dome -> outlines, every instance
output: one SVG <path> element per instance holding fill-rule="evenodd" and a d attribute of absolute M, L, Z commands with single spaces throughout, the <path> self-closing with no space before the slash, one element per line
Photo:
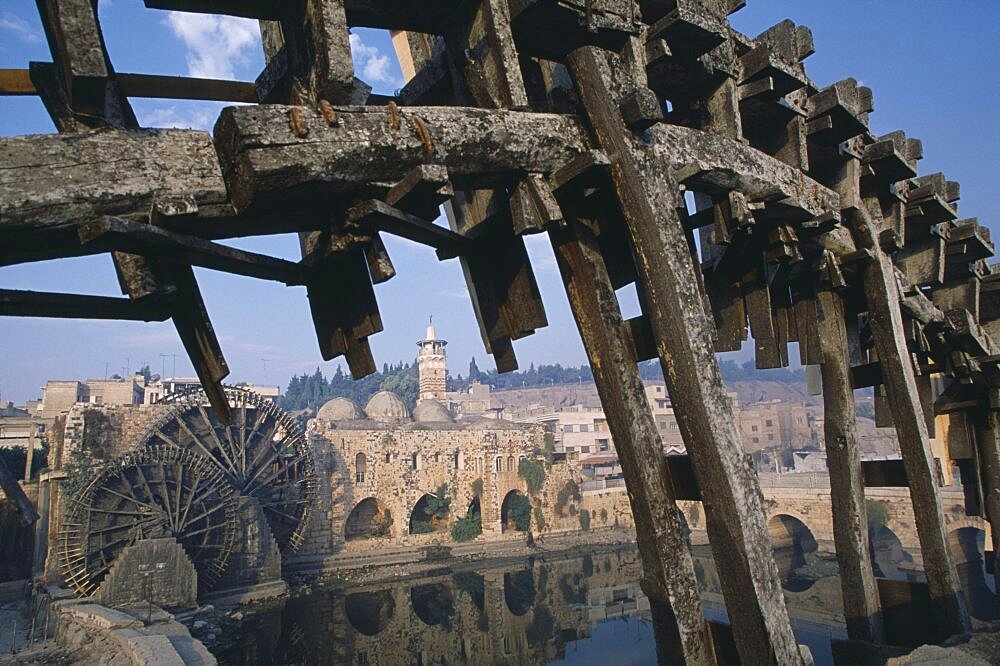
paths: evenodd
<path fill-rule="evenodd" d="M 370 399 L 365 408 L 365 412 L 368 418 L 375 421 L 391 423 L 409 420 L 409 413 L 404 403 L 398 396 L 391 392 L 387 391 L 379 391 Z"/>
<path fill-rule="evenodd" d="M 414 420 L 419 423 L 428 423 L 451 422 L 452 418 L 447 409 L 443 404 L 436 400 L 430 399 L 422 399 L 417 401 L 414 409 L 413 416 Z"/>
<path fill-rule="evenodd" d="M 335 421 L 358 420 L 363 418 L 360 408 L 351 400 L 343 397 L 337 397 L 323 404 L 318 411 L 316 418 L 325 421 Z"/>

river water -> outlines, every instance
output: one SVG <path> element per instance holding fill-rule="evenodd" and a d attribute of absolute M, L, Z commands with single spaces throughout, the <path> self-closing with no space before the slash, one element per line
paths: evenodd
<path fill-rule="evenodd" d="M 621 548 L 583 556 L 545 554 L 513 564 L 492 567 L 454 566 L 423 578 L 356 586 L 345 585 L 310 591 L 247 614 L 240 624 L 227 628 L 211 648 L 222 664 L 395 664 L 424 666 L 442 664 L 583 664 L 604 666 L 657 663 L 657 648 L 648 601 L 640 589 L 642 567 L 635 547 Z M 809 646 L 817 665 L 834 665 L 831 642 L 846 638 L 836 564 L 828 559 L 794 549 L 777 555 L 793 629 L 799 642 Z M 737 663 L 715 566 L 706 545 L 692 548 L 706 616 L 712 622 L 718 650 L 728 663 Z M 978 603 L 995 609 L 996 599 L 991 588 L 982 587 Z"/>

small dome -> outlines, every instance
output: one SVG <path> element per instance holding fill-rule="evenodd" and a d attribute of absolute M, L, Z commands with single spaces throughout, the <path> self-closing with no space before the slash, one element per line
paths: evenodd
<path fill-rule="evenodd" d="M 351 400 L 343 397 L 337 397 L 327 402 L 318 409 L 316 418 L 325 421 L 337 421 L 358 420 L 363 418 L 360 408 Z"/>
<path fill-rule="evenodd" d="M 370 399 L 365 408 L 365 412 L 368 418 L 372 420 L 387 423 L 392 423 L 409 420 L 409 415 L 408 410 L 403 402 L 398 396 L 391 392 L 387 391 L 379 391 Z"/>
<path fill-rule="evenodd" d="M 430 399 L 422 399 L 417 401 L 414 409 L 413 418 L 417 423 L 428 423 L 451 422 L 452 418 L 447 409 L 443 404 L 436 400 Z"/>

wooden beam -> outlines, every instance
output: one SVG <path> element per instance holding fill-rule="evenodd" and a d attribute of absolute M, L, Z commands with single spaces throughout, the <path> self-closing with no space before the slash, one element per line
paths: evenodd
<path fill-rule="evenodd" d="M 95 245 L 107 251 L 118 250 L 166 258 L 172 261 L 194 265 L 244 276 L 281 282 L 289 286 L 306 284 L 305 270 L 297 263 L 260 254 L 240 250 L 192 236 L 175 233 L 147 223 L 108 216 L 78 228 L 78 235 L 83 245 Z"/>
<path fill-rule="evenodd" d="M 395 127 L 388 108 L 334 106 L 339 123 L 331 127 L 318 110 L 301 109 L 307 132 L 304 138 L 296 138 L 289 126 L 290 107 L 273 105 L 258 107 L 231 107 L 224 110 L 216 127 L 216 145 L 235 205 L 242 211 L 256 204 L 288 209 L 290 188 L 307 195 L 356 194 L 373 182 L 398 182 L 420 164 L 443 164 L 457 189 L 478 188 L 513 182 L 522 171 L 549 173 L 589 149 L 589 141 L 577 118 L 549 114 L 439 107 L 413 107 L 397 109 L 399 123 Z M 284 167 L 291 162 L 298 166 L 293 171 Z"/>
<path fill-rule="evenodd" d="M 55 318 L 128 320 L 149 322 L 154 321 L 164 321 L 170 317 L 169 298 L 151 302 L 137 302 L 124 298 L 68 294 L 0 289 L 0 316 L 40 317 Z"/>
<path fill-rule="evenodd" d="M 25 526 L 29 526 L 35 523 L 39 519 L 39 515 L 31 501 L 24 492 L 20 485 L 8 468 L 2 458 L 0 458 L 0 486 L 7 498 L 12 501 L 19 515 L 20 522 Z"/>
<path fill-rule="evenodd" d="M 124 96 L 167 99 L 181 99 L 254 103 L 258 102 L 254 84 L 249 82 L 173 76 L 119 73 L 117 79 Z M 39 91 L 32 79 L 29 69 L 0 69 L 0 96 L 38 95 Z"/>
<path fill-rule="evenodd" d="M 855 401 L 850 378 L 844 304 L 841 296 L 828 287 L 819 289 L 816 298 L 819 349 L 823 384 L 824 418 L 824 439 L 830 478 L 832 512 L 834 524 L 834 541 L 841 581 L 845 617 L 849 639 L 881 644 L 884 638 L 877 591 L 870 555 L 860 446 L 857 438 Z"/>
<path fill-rule="evenodd" d="M 403 212 L 379 200 L 370 200 L 353 206 L 345 215 L 345 223 L 356 226 L 367 232 L 384 231 L 437 249 L 440 254 L 450 257 L 459 256 L 471 246 L 469 240 L 463 236 L 426 220 Z"/>
<path fill-rule="evenodd" d="M 700 605 L 690 552 L 685 542 L 676 505 L 677 496 L 662 451 L 662 446 L 631 350 L 620 333 L 625 325 L 595 237 L 585 224 L 574 220 L 567 228 L 550 231 L 550 236 L 569 301 L 581 335 L 622 464 L 637 528 L 644 567 L 647 593 L 653 603 L 655 625 L 660 659 L 666 663 L 706 664 L 715 663 L 714 650 L 706 629 Z"/>
<path fill-rule="evenodd" d="M 124 131 L 108 129 L 71 135 L 40 135 L 0 138 L 0 162 L 6 167 L 0 170 L 0 237 L 9 232 L 82 224 L 107 215 L 123 217 L 145 217 L 155 200 L 193 197 L 204 216 L 225 208 L 227 193 L 211 138 L 204 132 L 185 130 L 140 130 Z"/>
<path fill-rule="evenodd" d="M 36 88 L 30 77 L 30 71 L 26 69 L 18 69 L 0 68 L 0 95 L 11 96 L 29 96 L 38 94 Z"/>
<path fill-rule="evenodd" d="M 703 494 L 710 540 L 717 563 L 735 638 L 742 658 L 747 662 L 794 664 L 802 660 L 790 625 L 764 519 L 759 483 L 744 452 L 713 349 L 711 324 L 702 305 L 702 292 L 678 213 L 679 186 L 650 144 L 637 140 L 626 127 L 619 110 L 617 91 L 627 87 L 612 72 L 623 71 L 623 65 L 594 47 L 584 47 L 569 54 L 567 62 L 599 147 L 610 158 L 612 179 L 635 250 L 640 279 L 640 298 L 653 329 L 668 389 L 675 398 L 676 415 Z"/>

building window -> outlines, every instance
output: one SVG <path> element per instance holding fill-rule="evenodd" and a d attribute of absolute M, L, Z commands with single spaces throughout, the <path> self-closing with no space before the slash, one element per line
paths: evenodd
<path fill-rule="evenodd" d="M 511 455 L 507 460 L 507 471 L 510 472 L 514 471 L 514 459 Z"/>
<path fill-rule="evenodd" d="M 590 453 L 592 447 L 588 446 L 582 446 L 580 450 L 582 454 L 583 453 Z"/>
<path fill-rule="evenodd" d="M 768 439 L 769 441 L 773 441 L 774 439 L 774 435 L 772 434 L 768 434 Z"/>
<path fill-rule="evenodd" d="M 756 444 L 759 443 L 759 438 L 757 437 L 753 437 L 752 439 L 752 443 Z"/>
<path fill-rule="evenodd" d="M 756 425 L 752 425 L 751 427 L 751 431 L 753 432 L 757 432 L 758 430 L 758 426 Z"/>
<path fill-rule="evenodd" d="M 767 421 L 766 419 L 765 425 L 768 427 L 772 427 L 773 425 L 773 421 L 769 419 Z"/>
<path fill-rule="evenodd" d="M 388 451 L 385 455 L 385 462 L 388 463 L 386 464 L 391 463 L 391 453 L 388 453 Z"/>
<path fill-rule="evenodd" d="M 573 432 L 573 426 L 568 424 L 563 426 L 563 432 Z"/>
<path fill-rule="evenodd" d="M 411 461 L 412 469 L 417 470 L 420 468 L 420 462 L 419 453 L 413 453 Z"/>
<path fill-rule="evenodd" d="M 590 428 L 589 424 L 581 424 L 580 427 L 580 432 L 589 432 Z"/>
<path fill-rule="evenodd" d="M 495 467 L 497 472 L 503 472 L 502 468 L 503 464 L 502 459 L 503 458 L 497 457 L 495 461 Z"/>
<path fill-rule="evenodd" d="M 363 453 L 358 453 L 356 457 L 356 483 L 361 484 L 365 483 L 366 467 L 367 467 L 366 458 Z"/>
<path fill-rule="evenodd" d="M 601 439 L 597 440 L 599 451 L 604 452 L 608 451 L 610 447 L 608 439 Z"/>

